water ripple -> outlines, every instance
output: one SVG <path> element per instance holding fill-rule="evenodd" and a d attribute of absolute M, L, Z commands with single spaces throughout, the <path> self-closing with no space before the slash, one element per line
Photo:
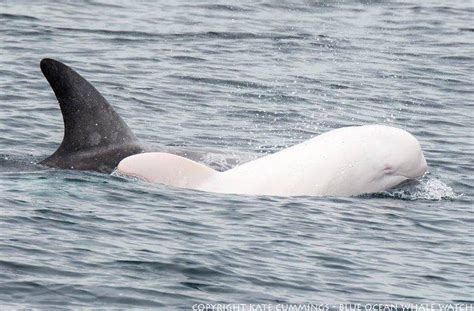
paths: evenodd
<path fill-rule="evenodd" d="M 474 146 L 472 132 L 473 10 L 467 2 L 385 1 L 239 1 L 231 3 L 191 2 L 87 1 L 80 5 L 70 1 L 3 1 L 0 10 L 0 107 L 0 305 L 6 309 L 190 309 L 194 303 L 417 303 L 473 303 L 473 170 Z M 154 150 L 185 152 L 220 171 L 292 145 L 337 127 L 374 123 L 398 126 L 411 132 L 420 140 L 430 169 L 418 184 L 410 184 L 387 192 L 350 198 L 279 197 L 222 195 L 155 185 L 118 176 L 47 168 L 37 164 L 57 148 L 63 136 L 63 125 L 55 97 L 37 66 L 42 57 L 55 57 L 73 66 L 97 87 L 121 114 L 140 139 Z"/>

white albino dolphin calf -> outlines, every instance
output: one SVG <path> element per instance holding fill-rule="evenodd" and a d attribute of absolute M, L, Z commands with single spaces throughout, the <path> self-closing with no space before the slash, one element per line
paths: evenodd
<path fill-rule="evenodd" d="M 148 181 L 173 186 L 212 192 L 252 195 L 303 196 L 350 196 L 385 191 L 406 181 L 422 177 L 428 167 L 419 143 L 415 137 L 401 129 L 380 125 L 364 125 L 366 126 L 347 127 L 333 130 L 299 144 L 270 155 L 249 162 L 223 172 L 219 172 L 206 166 L 183 157 L 167 153 L 154 152 L 137 154 L 124 158 L 117 167 L 118 172 L 124 175 L 136 177 Z"/>

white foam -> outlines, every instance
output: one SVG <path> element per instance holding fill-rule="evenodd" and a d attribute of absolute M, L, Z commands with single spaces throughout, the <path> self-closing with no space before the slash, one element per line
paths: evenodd
<path fill-rule="evenodd" d="M 407 188 L 397 189 L 387 193 L 386 194 L 390 197 L 398 198 L 406 200 L 431 200 L 435 201 L 444 200 L 452 200 L 460 197 L 463 194 L 456 194 L 452 188 L 440 180 L 436 178 L 430 178 L 423 178 L 418 185 Z"/>

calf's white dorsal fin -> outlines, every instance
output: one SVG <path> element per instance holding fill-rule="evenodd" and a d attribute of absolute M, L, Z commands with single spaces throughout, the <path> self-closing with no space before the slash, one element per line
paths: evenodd
<path fill-rule="evenodd" d="M 150 153 L 142 153 L 127 157 L 120 162 L 117 168 L 118 172 L 125 175 L 139 178 L 149 182 L 160 183 L 177 187 L 183 187 L 187 188 L 198 189 L 200 184 L 204 181 L 218 173 L 218 172 L 211 168 L 183 157 L 168 153 L 152 152 Z"/>

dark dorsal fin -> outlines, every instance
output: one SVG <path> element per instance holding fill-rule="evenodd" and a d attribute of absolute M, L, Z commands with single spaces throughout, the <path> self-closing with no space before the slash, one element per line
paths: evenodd
<path fill-rule="evenodd" d="M 56 95 L 63 116 L 64 126 L 64 135 L 62 143 L 55 153 L 40 163 L 54 167 L 93 170 L 104 172 L 109 172 L 113 170 L 120 160 L 128 156 L 142 151 L 137 139 L 130 129 L 103 96 L 85 79 L 72 69 L 61 62 L 51 59 L 42 59 L 40 66 L 42 71 Z"/>

